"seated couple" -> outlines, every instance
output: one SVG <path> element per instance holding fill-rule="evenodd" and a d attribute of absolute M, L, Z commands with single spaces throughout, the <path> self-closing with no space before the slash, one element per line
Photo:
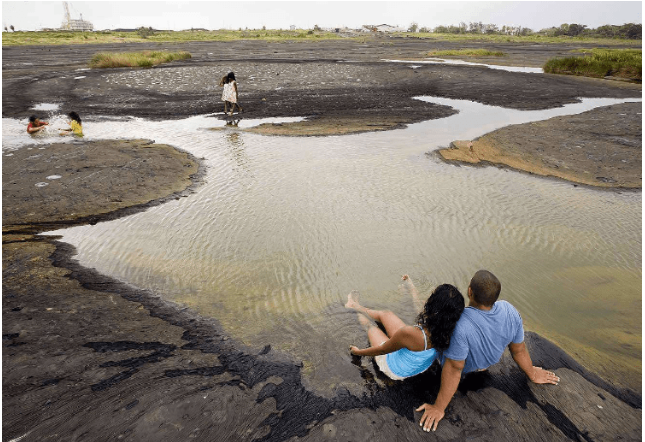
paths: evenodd
<path fill-rule="evenodd" d="M 524 342 L 524 333 L 522 320 L 517 310 L 507 301 L 497 301 L 501 288 L 499 280 L 490 272 L 481 269 L 473 277 L 468 288 L 469 305 L 465 309 L 463 297 L 456 287 L 446 284 L 438 286 L 429 297 L 425 304 L 421 306 L 416 289 L 407 275 L 403 275 L 403 285 L 411 294 L 416 307 L 422 310 L 417 319 L 418 325 L 408 326 L 392 312 L 373 310 L 360 305 L 357 291 L 349 293 L 346 307 L 357 311 L 359 320 L 366 329 L 371 346 L 365 350 L 351 345 L 350 352 L 358 356 L 374 356 L 379 369 L 391 379 L 400 380 L 416 375 L 428 369 L 437 357 L 442 365 L 441 384 L 435 404 L 424 404 L 416 410 L 424 412 L 420 424 L 425 431 L 436 430 L 437 424 L 444 416 L 444 412 L 457 389 L 462 374 L 486 369 L 500 360 L 504 350 L 508 346 L 513 359 L 532 382 L 557 384 L 560 379 L 553 373 L 534 366 Z M 372 322 L 376 321 L 382 324 L 386 334 Z"/>

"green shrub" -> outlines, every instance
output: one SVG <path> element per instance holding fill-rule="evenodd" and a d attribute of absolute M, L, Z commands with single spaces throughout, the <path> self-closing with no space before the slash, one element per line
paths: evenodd
<path fill-rule="evenodd" d="M 584 50 L 580 51 L 586 54 L 581 57 L 572 57 L 558 58 L 547 61 L 543 68 L 546 73 L 577 75 L 600 78 L 607 76 L 613 76 L 640 81 L 642 80 L 642 50 L 634 49 L 603 49 L 595 48 L 590 50 Z"/>
<path fill-rule="evenodd" d="M 154 35 L 156 33 L 155 32 L 152 27 L 139 27 L 136 31 L 139 36 L 144 39 L 146 39 L 150 36 Z"/>
<path fill-rule="evenodd" d="M 138 67 L 151 67 L 163 63 L 170 62 L 174 60 L 192 58 L 191 54 L 185 51 L 179 52 L 151 51 L 145 51 L 141 52 L 105 53 L 97 53 L 91 59 L 89 65 L 92 68 Z"/>

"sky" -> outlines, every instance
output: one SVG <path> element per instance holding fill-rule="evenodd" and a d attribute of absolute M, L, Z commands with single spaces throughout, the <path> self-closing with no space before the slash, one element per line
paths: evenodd
<path fill-rule="evenodd" d="M 366 24 L 387 24 L 406 28 L 415 22 L 421 27 L 433 28 L 439 25 L 456 25 L 460 22 L 478 22 L 526 27 L 537 30 L 566 23 L 577 23 L 592 28 L 607 24 L 642 23 L 642 1 L 414 1 L 236 1 L 224 2 L 202 1 L 69 1 L 71 19 L 83 19 L 92 22 L 95 30 L 146 27 L 177 30 L 194 28 L 217 29 L 261 29 L 264 25 L 268 29 L 288 29 L 292 24 L 301 29 L 310 29 L 317 25 L 323 28 L 347 27 L 358 28 Z M 16 30 L 29 31 L 60 27 L 64 17 L 63 1 L 2 1 L 2 27 L 13 25 Z"/>

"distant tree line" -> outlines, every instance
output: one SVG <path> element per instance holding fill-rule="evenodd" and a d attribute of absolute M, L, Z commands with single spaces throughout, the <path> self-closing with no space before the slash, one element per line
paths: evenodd
<path fill-rule="evenodd" d="M 541 30 L 540 32 L 550 36 L 557 36 L 561 35 L 574 36 L 586 36 L 612 38 L 637 39 L 642 39 L 642 24 L 629 23 L 620 26 L 616 25 L 604 25 L 594 29 L 588 29 L 585 25 L 575 24 L 567 24 L 565 23 L 556 28 L 554 27 Z"/>
<path fill-rule="evenodd" d="M 455 34 L 486 34 L 509 35 L 519 35 L 523 36 L 532 35 L 542 35 L 551 37 L 558 36 L 577 36 L 611 38 L 634 39 L 642 39 L 642 24 L 638 24 L 630 23 L 622 25 L 604 25 L 594 29 L 581 24 L 572 23 L 572 24 L 565 23 L 557 27 L 546 28 L 537 31 L 521 26 L 505 26 L 499 27 L 494 24 L 487 24 L 480 22 L 472 22 L 468 23 L 462 22 L 458 25 L 438 26 L 433 29 L 425 27 L 419 27 L 418 23 L 413 23 L 408 27 L 409 32 L 429 32 Z"/>

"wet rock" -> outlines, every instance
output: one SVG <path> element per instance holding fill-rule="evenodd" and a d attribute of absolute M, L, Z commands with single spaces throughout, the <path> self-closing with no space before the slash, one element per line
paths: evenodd
<path fill-rule="evenodd" d="M 443 149 L 438 152 L 444 160 L 463 163 L 500 165 L 542 176 L 548 176 L 596 187 L 621 188 L 642 188 L 642 128 L 641 103 L 624 103 L 599 108 L 576 115 L 554 118 L 544 121 L 508 126 L 485 135 L 474 141 L 454 141 L 448 149 Z"/>
<path fill-rule="evenodd" d="M 638 440 L 641 436 L 641 419 L 632 407 L 598 387 L 589 384 L 579 373 L 566 369 L 562 369 L 557 372 L 561 380 L 560 385 L 556 388 L 551 389 L 532 386 L 532 390 L 543 408 L 551 407 L 552 410 L 561 410 L 561 416 L 566 416 L 570 435 L 593 441 L 622 439 L 623 440 Z M 559 416 L 554 413 L 553 420 Z"/>

